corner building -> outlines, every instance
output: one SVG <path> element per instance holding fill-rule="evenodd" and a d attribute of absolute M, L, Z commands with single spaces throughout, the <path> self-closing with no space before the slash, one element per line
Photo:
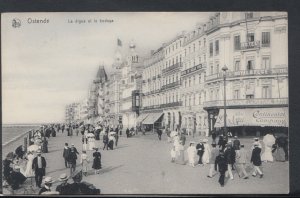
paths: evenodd
<path fill-rule="evenodd" d="M 206 26 L 206 38 L 208 46 L 207 53 L 207 64 L 205 84 L 206 96 L 206 100 L 203 105 L 204 109 L 208 112 L 208 118 L 209 132 L 220 130 L 224 125 L 224 75 L 226 75 L 226 82 L 227 124 L 228 130 L 237 135 L 263 135 L 270 131 L 281 132 L 287 132 L 288 122 L 288 42 L 287 13 L 281 12 L 221 12 L 212 16 Z M 228 69 L 225 73 L 222 69 L 225 64 Z"/>

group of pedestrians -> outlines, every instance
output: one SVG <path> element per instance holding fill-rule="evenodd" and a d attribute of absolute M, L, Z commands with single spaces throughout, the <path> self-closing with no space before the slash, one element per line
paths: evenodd
<path fill-rule="evenodd" d="M 205 164 L 209 164 L 209 171 L 207 177 L 212 179 L 219 171 L 219 182 L 222 187 L 225 183 L 225 178 L 234 179 L 233 171 L 236 171 L 239 177 L 245 179 L 249 179 L 249 174 L 246 170 L 250 162 L 252 165 L 252 171 L 250 175 L 254 177 L 259 176 L 259 178 L 263 178 L 264 174 L 261 168 L 263 161 L 272 163 L 274 155 L 276 160 L 279 158 L 283 158 L 285 147 L 288 142 L 278 144 L 279 140 L 283 142 L 283 138 L 272 141 L 264 136 L 263 142 L 265 147 L 263 154 L 262 151 L 262 145 L 259 138 L 254 138 L 251 148 L 246 149 L 245 145 L 241 144 L 237 136 L 227 141 L 223 135 L 220 135 L 217 143 L 215 137 L 212 144 L 208 144 L 208 139 L 201 139 L 197 142 L 193 141 L 189 142 L 188 148 L 186 149 L 188 164 L 193 167 L 197 165 L 204 166 Z M 180 164 L 186 164 L 184 154 L 184 145 L 180 133 L 178 133 L 172 136 L 172 132 L 167 131 L 168 141 L 173 143 L 171 151 L 171 161 Z M 279 151 L 274 151 L 274 147 L 278 149 L 279 146 Z M 277 156 L 281 154 L 281 157 Z"/>

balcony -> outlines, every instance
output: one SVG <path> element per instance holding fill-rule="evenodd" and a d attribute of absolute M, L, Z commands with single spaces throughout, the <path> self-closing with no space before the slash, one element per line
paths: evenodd
<path fill-rule="evenodd" d="M 182 106 L 182 101 L 177 101 L 179 102 L 175 102 L 163 104 L 160 105 L 160 108 L 175 107 Z"/>
<path fill-rule="evenodd" d="M 249 76 L 260 76 L 271 75 L 288 74 L 288 68 L 286 67 L 282 67 L 284 68 L 265 69 L 244 70 L 243 70 L 228 72 L 226 74 L 226 78 L 244 77 Z M 209 81 L 223 78 L 223 72 L 219 72 L 221 73 L 214 74 L 206 77 L 206 81 Z"/>
<path fill-rule="evenodd" d="M 153 106 L 148 106 L 142 107 L 142 110 L 146 110 L 159 109 L 160 107 L 160 105 L 151 105 Z"/>
<path fill-rule="evenodd" d="M 181 85 L 181 82 L 179 81 L 177 81 L 166 85 L 163 85 L 161 88 L 161 90 L 165 90 L 171 88 L 177 87 L 177 86 Z"/>
<path fill-rule="evenodd" d="M 240 49 L 241 51 L 245 51 L 249 50 L 256 49 L 260 48 L 260 41 L 253 41 L 249 42 L 244 42 L 240 43 Z"/>
<path fill-rule="evenodd" d="M 191 68 L 185 70 L 181 72 L 181 76 L 184 76 L 196 71 L 201 70 L 199 69 L 204 69 L 205 68 L 205 64 L 200 64 L 198 65 L 197 65 Z"/>
<path fill-rule="evenodd" d="M 163 75 L 164 74 L 171 71 L 176 69 L 182 66 L 182 64 L 181 63 L 177 63 L 167 68 L 162 70 Z"/>
<path fill-rule="evenodd" d="M 288 106 L 288 98 L 259 98 L 255 99 L 240 99 L 226 100 L 226 106 L 230 108 L 245 107 L 266 107 L 271 106 L 269 107 L 276 106 Z M 214 108 L 223 108 L 224 106 L 224 100 L 218 100 L 214 101 L 210 101 L 204 102 L 205 103 L 203 105 L 205 109 Z"/>

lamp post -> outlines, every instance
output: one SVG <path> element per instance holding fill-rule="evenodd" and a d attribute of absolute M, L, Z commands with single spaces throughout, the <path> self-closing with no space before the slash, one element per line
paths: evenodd
<path fill-rule="evenodd" d="M 225 138 L 225 141 L 228 141 L 227 126 L 227 121 L 226 106 L 226 73 L 228 69 L 226 65 L 225 64 L 222 68 L 223 73 L 224 87 L 224 133 L 226 134 L 223 134 Z"/>

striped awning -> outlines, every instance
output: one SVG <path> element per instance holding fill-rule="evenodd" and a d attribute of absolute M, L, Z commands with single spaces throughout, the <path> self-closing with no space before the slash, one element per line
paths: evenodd
<path fill-rule="evenodd" d="M 148 117 L 141 123 L 143 124 L 153 124 L 163 115 L 162 111 L 161 113 L 150 113 Z"/>
<path fill-rule="evenodd" d="M 227 109 L 226 112 L 227 117 L 226 118 L 226 124 L 228 127 L 243 126 L 260 126 L 265 127 L 263 126 L 288 127 L 289 125 L 288 108 L 286 107 L 282 107 L 284 108 L 262 108 L 240 109 Z M 215 125 L 216 128 L 224 127 L 224 111 L 225 110 L 221 109 L 217 118 Z"/>
<path fill-rule="evenodd" d="M 140 123 L 144 120 L 150 115 L 148 114 L 143 114 L 139 115 L 139 117 L 137 119 L 137 123 Z"/>

